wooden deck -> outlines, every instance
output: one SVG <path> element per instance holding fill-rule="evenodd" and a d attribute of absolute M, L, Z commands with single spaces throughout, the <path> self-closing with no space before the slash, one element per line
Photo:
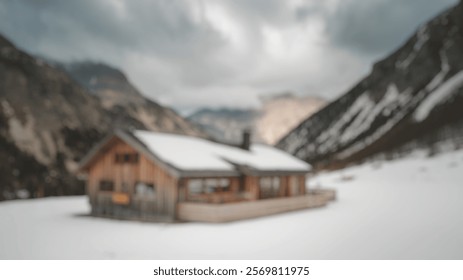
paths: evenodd
<path fill-rule="evenodd" d="M 185 202 L 178 204 L 177 213 L 177 219 L 184 221 L 209 222 L 214 223 L 221 222 L 225 222 L 258 217 L 308 208 L 323 207 L 330 201 L 336 199 L 336 194 L 334 190 L 317 190 L 311 191 L 306 195 L 301 196 L 259 200 L 257 201 L 249 201 L 232 203 L 214 204 L 207 203 Z"/>

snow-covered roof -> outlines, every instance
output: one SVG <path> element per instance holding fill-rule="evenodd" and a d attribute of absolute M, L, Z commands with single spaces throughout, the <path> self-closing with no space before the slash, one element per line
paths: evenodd
<path fill-rule="evenodd" d="M 312 167 L 308 164 L 285 152 L 273 147 L 261 144 L 252 144 L 249 150 L 245 150 L 234 146 L 219 143 L 196 137 L 155 132 L 141 131 L 135 131 L 131 134 L 145 146 L 158 159 L 181 171 L 236 171 L 236 165 L 243 166 L 256 171 L 269 172 L 308 172 Z"/>

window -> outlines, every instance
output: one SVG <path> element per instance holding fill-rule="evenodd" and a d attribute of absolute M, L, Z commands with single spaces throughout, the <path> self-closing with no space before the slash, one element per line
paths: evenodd
<path fill-rule="evenodd" d="M 199 194 L 203 193 L 203 187 L 202 180 L 198 179 L 194 179 L 196 180 L 189 180 L 188 183 L 188 189 L 189 193 L 194 194 Z"/>
<path fill-rule="evenodd" d="M 194 194 L 211 193 L 222 191 L 230 191 L 230 180 L 228 179 L 204 179 L 206 180 L 198 179 L 193 179 L 188 181 L 188 189 L 190 194 Z"/>
<path fill-rule="evenodd" d="M 107 191 L 111 192 L 114 191 L 114 185 L 113 181 L 105 180 L 101 180 L 99 184 L 99 190 L 102 191 Z"/>
<path fill-rule="evenodd" d="M 260 188 L 260 197 L 263 198 L 268 198 L 277 197 L 279 196 L 280 188 L 280 178 L 278 177 L 262 177 L 259 182 Z"/>
<path fill-rule="evenodd" d="M 204 187 L 206 188 L 203 188 L 203 192 L 208 193 L 212 193 L 216 191 L 217 185 L 217 179 L 206 179 L 205 182 Z"/>
<path fill-rule="evenodd" d="M 155 185 L 151 183 L 139 182 L 138 182 L 135 187 L 135 191 L 138 196 L 149 197 L 155 197 L 156 195 L 156 189 Z"/>
<path fill-rule="evenodd" d="M 228 179 L 220 179 L 219 182 L 218 186 L 220 187 L 222 191 L 230 191 L 231 189 L 230 184 L 230 180 Z"/>
<path fill-rule="evenodd" d="M 139 154 L 137 153 L 117 153 L 115 156 L 115 163 L 131 163 L 133 164 L 138 163 L 139 159 Z"/>

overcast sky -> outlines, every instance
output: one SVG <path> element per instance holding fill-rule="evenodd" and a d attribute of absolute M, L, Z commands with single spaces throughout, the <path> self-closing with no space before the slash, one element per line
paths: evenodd
<path fill-rule="evenodd" d="M 423 23 L 444 9 L 456 4 L 457 0 L 242 0 L 80 0 L 74 1 L 52 0 L 0 0 L 0 32 L 9 38 L 19 47 L 33 53 L 64 61 L 83 60 L 87 59 L 105 62 L 122 69 L 144 94 L 172 107 L 183 110 L 206 106 L 248 107 L 258 105 L 258 96 L 286 91 L 292 91 L 300 95 L 315 95 L 333 99 L 343 93 L 368 72 L 372 63 L 397 48 Z"/>

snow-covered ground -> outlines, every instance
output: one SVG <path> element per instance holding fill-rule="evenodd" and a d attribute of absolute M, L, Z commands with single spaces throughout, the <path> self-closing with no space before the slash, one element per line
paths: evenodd
<path fill-rule="evenodd" d="M 295 212 L 257 219 L 224 224 L 205 224 L 195 223 L 161 224 L 109 220 L 84 216 L 89 210 L 85 197 L 51 198 L 0 203 L 0 259 L 209 259 L 221 258 L 280 259 L 463 259 L 463 150 L 427 158 L 421 155 L 391 162 L 372 163 L 318 176 L 310 180 L 311 188 L 320 185 L 338 189 L 338 200 L 323 208 Z"/>

